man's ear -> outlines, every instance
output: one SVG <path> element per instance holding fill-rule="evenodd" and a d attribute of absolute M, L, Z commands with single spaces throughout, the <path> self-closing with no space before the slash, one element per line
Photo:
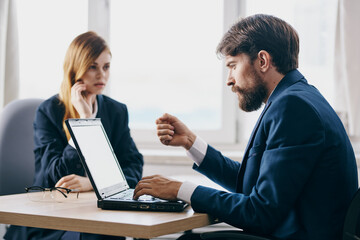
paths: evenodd
<path fill-rule="evenodd" d="M 270 54 L 266 51 L 264 50 L 260 50 L 257 57 L 259 63 L 259 67 L 261 72 L 265 72 L 270 68 L 271 64 L 271 58 Z"/>

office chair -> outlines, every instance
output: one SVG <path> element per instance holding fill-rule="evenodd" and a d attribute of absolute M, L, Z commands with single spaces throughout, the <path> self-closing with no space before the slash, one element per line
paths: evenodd
<path fill-rule="evenodd" d="M 246 233 L 240 230 L 222 230 L 224 231 L 205 232 L 201 234 L 201 239 L 216 240 L 273 240 L 273 238 Z"/>
<path fill-rule="evenodd" d="M 343 240 L 360 240 L 360 189 L 358 189 L 358 190 L 354 196 L 348 209 L 347 212 L 344 224 L 343 231 Z"/>
<path fill-rule="evenodd" d="M 0 117 L 0 195 L 14 194 L 19 193 L 24 193 L 24 187 L 31 186 L 33 182 L 35 163 L 33 149 L 34 149 L 33 130 L 33 122 L 35 114 L 37 108 L 43 100 L 41 99 L 23 99 L 21 100 L 15 100 L 6 105 L 2 111 Z"/>

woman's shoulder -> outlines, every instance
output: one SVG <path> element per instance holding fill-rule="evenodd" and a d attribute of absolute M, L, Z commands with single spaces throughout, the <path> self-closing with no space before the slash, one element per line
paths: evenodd
<path fill-rule="evenodd" d="M 56 94 L 42 102 L 40 105 L 40 108 L 43 109 L 52 108 L 58 106 L 62 105 L 61 104 L 61 100 L 60 102 L 59 96 L 60 95 Z"/>
<path fill-rule="evenodd" d="M 98 95 L 98 105 L 103 104 L 108 107 L 121 109 L 125 110 L 127 109 L 126 104 L 120 102 L 108 96 L 104 95 Z"/>
<path fill-rule="evenodd" d="M 37 110 L 43 112 L 48 115 L 57 115 L 62 113 L 63 115 L 64 107 L 62 103 L 59 98 L 58 94 L 56 94 L 42 102 Z"/>

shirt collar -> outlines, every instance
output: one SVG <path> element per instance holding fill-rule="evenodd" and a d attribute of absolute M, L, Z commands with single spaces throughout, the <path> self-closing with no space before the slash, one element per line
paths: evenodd
<path fill-rule="evenodd" d="M 96 118 L 97 113 L 98 111 L 98 107 L 97 98 L 95 98 L 95 100 L 93 108 L 93 112 L 91 116 L 91 118 Z"/>

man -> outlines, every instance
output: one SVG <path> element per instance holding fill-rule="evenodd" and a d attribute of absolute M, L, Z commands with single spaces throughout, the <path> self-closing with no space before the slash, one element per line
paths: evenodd
<path fill-rule="evenodd" d="M 196 212 L 205 212 L 227 223 L 253 233 L 268 235 L 280 239 L 340 239 L 346 210 L 358 187 L 357 170 L 353 149 L 343 126 L 335 112 L 317 89 L 309 85 L 303 75 L 297 70 L 298 64 L 299 41 L 297 33 L 289 24 L 278 18 L 266 15 L 254 15 L 241 20 L 232 26 L 224 36 L 216 51 L 226 57 L 226 65 L 229 70 L 227 84 L 238 97 L 240 108 L 245 111 L 258 110 L 264 102 L 265 106 L 252 133 L 241 164 L 226 157 L 199 138 L 174 116 L 166 114 L 156 120 L 158 137 L 164 145 L 181 146 L 188 150 L 188 154 L 195 162 L 193 168 L 229 190 L 225 192 L 187 182 L 182 183 L 156 175 L 142 178 L 135 190 L 134 198 L 147 194 L 167 199 L 181 199 L 189 202 Z"/>

